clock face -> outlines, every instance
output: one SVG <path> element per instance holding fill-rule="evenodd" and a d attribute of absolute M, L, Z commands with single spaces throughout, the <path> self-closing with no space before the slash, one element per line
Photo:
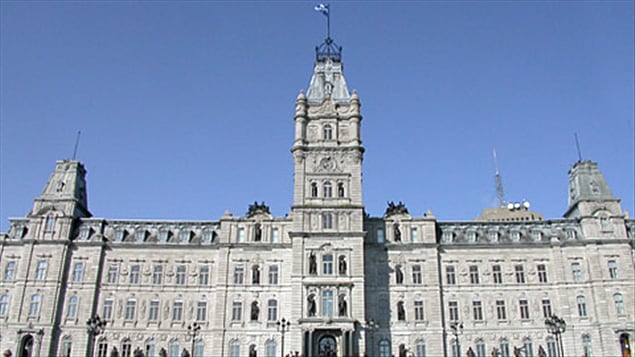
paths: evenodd
<path fill-rule="evenodd" d="M 322 168 L 326 170 L 330 170 L 334 169 L 335 165 L 335 162 L 329 157 L 330 158 L 326 158 L 322 159 L 321 164 Z"/>

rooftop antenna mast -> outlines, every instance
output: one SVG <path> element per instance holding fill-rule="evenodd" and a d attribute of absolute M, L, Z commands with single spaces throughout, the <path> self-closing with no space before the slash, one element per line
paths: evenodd
<path fill-rule="evenodd" d="M 499 207 L 504 207 L 505 204 L 503 187 L 502 182 L 502 177 L 501 177 L 498 165 L 497 156 L 495 148 L 493 150 L 493 155 L 495 166 L 495 177 L 496 185 L 497 197 L 499 205 Z"/>
<path fill-rule="evenodd" d="M 76 160 L 76 156 L 80 139 L 81 131 L 78 131 L 74 148 L 72 159 L 74 161 Z"/>
<path fill-rule="evenodd" d="M 582 161 L 582 157 L 579 143 L 578 139 L 577 132 L 574 132 L 574 136 L 576 144 L 577 151 L 578 157 L 578 162 L 580 162 Z"/>

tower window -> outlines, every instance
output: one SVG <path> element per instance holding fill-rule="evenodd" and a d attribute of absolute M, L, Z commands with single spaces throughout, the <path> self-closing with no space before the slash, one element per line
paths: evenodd
<path fill-rule="evenodd" d="M 332 136 L 333 132 L 332 126 L 327 124 L 328 125 L 324 125 L 323 130 L 323 139 L 326 140 L 332 140 Z"/>

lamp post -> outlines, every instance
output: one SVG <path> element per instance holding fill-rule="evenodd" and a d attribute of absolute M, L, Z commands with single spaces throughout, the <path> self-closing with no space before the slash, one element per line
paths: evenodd
<path fill-rule="evenodd" d="M 374 341 L 374 334 L 377 329 L 379 329 L 379 324 L 373 319 L 370 320 L 366 322 L 366 329 L 367 329 L 369 333 L 371 338 L 370 342 L 371 352 L 370 350 L 371 355 L 374 355 L 375 350 Z"/>
<path fill-rule="evenodd" d="M 100 319 L 99 315 L 95 315 L 87 320 L 86 325 L 87 323 L 87 331 L 89 335 L 88 353 L 88 357 L 92 357 L 94 353 L 94 347 L 96 336 L 100 335 L 103 331 L 108 321 Z"/>
<path fill-rule="evenodd" d="M 194 357 L 195 340 L 199 333 L 201 329 L 201 326 L 196 322 L 191 323 L 187 328 L 187 335 L 191 337 L 191 356 Z"/>
<path fill-rule="evenodd" d="M 460 347 L 459 334 L 462 333 L 463 329 L 463 322 L 454 321 L 450 323 L 450 327 L 451 331 L 454 336 L 455 340 L 455 345 L 457 353 L 457 357 L 461 357 L 461 351 Z"/>
<path fill-rule="evenodd" d="M 552 315 L 545 319 L 545 324 L 547 331 L 555 336 L 556 342 L 558 345 L 558 356 L 564 357 L 564 353 L 561 335 L 566 331 L 566 324 L 565 320 L 555 315 Z"/>
<path fill-rule="evenodd" d="M 280 330 L 281 334 L 281 357 L 284 357 L 284 342 L 285 332 L 289 331 L 290 326 L 291 322 L 286 320 L 284 317 L 282 319 L 276 322 L 276 324 Z"/>

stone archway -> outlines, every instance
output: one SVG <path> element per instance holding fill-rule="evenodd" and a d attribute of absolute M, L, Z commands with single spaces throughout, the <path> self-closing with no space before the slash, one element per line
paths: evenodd
<path fill-rule="evenodd" d="M 20 341 L 19 348 L 17 352 L 17 357 L 32 357 L 33 355 L 34 343 L 34 339 L 33 335 L 29 334 L 25 334 L 21 339 Z"/>

